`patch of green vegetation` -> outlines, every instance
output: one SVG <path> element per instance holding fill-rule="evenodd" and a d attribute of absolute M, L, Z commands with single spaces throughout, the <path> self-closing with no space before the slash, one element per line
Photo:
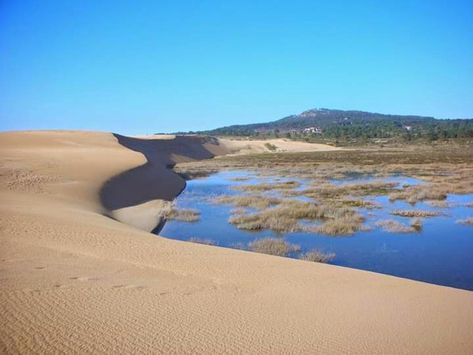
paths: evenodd
<path fill-rule="evenodd" d="M 348 111 L 328 109 L 318 109 L 316 110 L 309 110 L 299 115 L 292 115 L 275 121 L 256 124 L 228 126 L 209 131 L 201 132 L 205 134 L 265 139 L 270 138 L 283 138 L 306 141 L 331 141 L 337 144 L 364 144 L 371 142 L 380 144 L 391 142 L 434 142 L 448 140 L 468 140 L 473 138 L 473 119 L 435 119 L 431 117 L 391 115 L 358 111 Z"/>

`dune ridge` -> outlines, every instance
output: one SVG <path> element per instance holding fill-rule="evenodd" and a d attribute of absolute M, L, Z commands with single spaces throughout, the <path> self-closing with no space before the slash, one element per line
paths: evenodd
<path fill-rule="evenodd" d="M 163 222 L 163 211 L 170 207 L 170 203 L 185 187 L 185 180 L 170 169 L 177 163 L 196 160 L 208 159 L 228 152 L 215 138 L 192 136 L 176 136 L 171 139 L 161 137 L 157 139 L 128 137 L 114 134 L 119 144 L 131 150 L 142 154 L 146 160 L 145 164 L 124 171 L 106 181 L 100 191 L 101 204 L 106 208 L 108 216 L 146 231 L 159 230 Z"/>
<path fill-rule="evenodd" d="M 431 353 L 468 354 L 473 350 L 473 292 L 465 291 L 356 270 L 172 240 L 159 237 L 107 217 L 109 212 L 133 207 L 133 203 L 140 205 L 172 197 L 171 188 L 153 190 L 145 195 L 138 191 L 150 176 L 141 176 L 134 170 L 151 163 L 150 170 L 168 166 L 180 159 L 199 159 L 222 153 L 226 147 L 188 138 L 169 140 L 178 146 L 178 150 L 154 151 L 163 144 L 153 141 L 144 155 L 141 142 L 107 133 L 60 131 L 31 132 L 0 133 L 0 239 L 2 244 L 0 259 L 0 353 L 138 353 Z M 183 145 L 200 152 L 197 156 L 189 155 Z M 183 181 L 177 180 L 173 193 L 181 188 Z M 121 192 L 121 186 L 128 186 L 132 191 Z"/>

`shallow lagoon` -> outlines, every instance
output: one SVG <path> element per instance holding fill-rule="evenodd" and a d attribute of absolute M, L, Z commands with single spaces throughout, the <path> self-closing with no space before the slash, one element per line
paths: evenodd
<path fill-rule="evenodd" d="M 234 190 L 233 186 L 273 182 L 298 181 L 302 185 L 295 189 L 303 189 L 307 187 L 308 181 L 301 179 L 265 176 L 260 176 L 250 171 L 223 171 L 205 178 L 188 181 L 186 188 L 176 200 L 177 207 L 197 209 L 201 212 L 200 221 L 192 223 L 169 220 L 159 234 L 173 239 L 186 240 L 193 238 L 209 240 L 219 246 L 237 248 L 243 248 L 256 239 L 268 237 L 282 237 L 288 242 L 300 245 L 303 251 L 318 249 L 324 252 L 337 254 L 331 264 L 378 272 L 443 285 L 473 290 L 473 227 L 454 222 L 473 215 L 473 208 L 464 205 L 473 201 L 473 195 L 449 195 L 446 201 L 453 207 L 437 208 L 423 202 L 417 203 L 414 207 L 403 200 L 390 202 L 387 196 L 376 196 L 364 198 L 381 204 L 383 209 L 372 209 L 358 208 L 357 210 L 366 217 L 366 224 L 371 230 L 357 232 L 350 236 L 327 236 L 310 232 L 278 233 L 270 231 L 261 231 L 257 232 L 241 230 L 227 222 L 235 206 L 213 203 L 212 199 L 220 195 L 239 195 L 243 192 Z M 387 232 L 374 225 L 375 221 L 382 219 L 392 219 L 406 223 L 409 218 L 390 215 L 390 211 L 398 209 L 418 209 L 442 212 L 440 216 L 423 219 L 423 230 L 417 233 L 395 233 Z M 393 176 L 382 180 L 401 184 L 419 184 L 419 180 L 403 176 Z M 359 176 L 343 180 L 331 180 L 334 184 L 366 182 L 374 179 L 368 176 Z M 279 191 L 272 191 L 268 194 L 279 195 Z"/>

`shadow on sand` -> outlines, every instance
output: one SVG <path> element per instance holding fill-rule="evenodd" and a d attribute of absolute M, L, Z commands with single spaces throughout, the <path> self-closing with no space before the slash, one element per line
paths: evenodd
<path fill-rule="evenodd" d="M 139 205 L 152 200 L 161 200 L 172 201 L 184 189 L 186 184 L 183 178 L 171 170 L 176 163 L 197 160 L 208 159 L 223 153 L 223 149 L 215 138 L 194 136 L 177 136 L 173 139 L 141 139 L 114 134 L 120 144 L 129 149 L 142 153 L 147 161 L 144 165 L 131 169 L 113 177 L 106 182 L 101 189 L 100 194 L 101 202 L 108 212 L 124 208 Z"/>

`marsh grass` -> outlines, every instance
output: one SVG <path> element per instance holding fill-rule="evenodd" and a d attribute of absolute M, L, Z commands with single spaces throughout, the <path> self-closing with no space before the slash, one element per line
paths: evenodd
<path fill-rule="evenodd" d="M 435 211 L 415 210 L 395 210 L 390 213 L 394 215 L 405 217 L 432 217 L 439 216 L 440 212 Z"/>
<path fill-rule="evenodd" d="M 427 204 L 433 207 L 438 208 L 447 208 L 451 207 L 451 204 L 444 200 L 433 200 L 431 201 L 426 201 Z"/>
<path fill-rule="evenodd" d="M 280 232 L 287 232 L 305 230 L 306 226 L 302 222 L 306 220 L 319 222 L 323 224 L 310 227 L 315 231 L 329 235 L 350 234 L 364 228 L 362 218 L 355 215 L 357 208 L 376 208 L 377 205 L 365 200 L 365 196 L 387 195 L 390 201 L 402 200 L 414 205 L 418 202 L 425 201 L 435 207 L 443 208 L 454 207 L 446 202 L 447 194 L 466 194 L 473 193 L 473 156 L 471 146 L 451 145 L 427 146 L 422 145 L 396 147 L 358 149 L 328 152 L 285 153 L 260 154 L 225 157 L 194 163 L 177 164 L 180 171 L 195 171 L 197 175 L 213 170 L 238 169 L 252 170 L 255 175 L 264 176 L 273 176 L 277 175 L 295 179 L 308 179 L 311 183 L 309 188 L 301 190 L 297 181 L 281 182 L 239 186 L 238 190 L 253 193 L 263 193 L 276 190 L 284 196 L 305 196 L 317 202 L 309 206 L 297 204 L 293 205 L 282 198 L 280 203 L 259 202 L 246 200 L 234 203 L 226 200 L 237 207 L 253 207 L 261 210 L 256 213 L 249 213 L 241 210 L 231 215 L 230 222 L 243 229 L 256 230 L 270 229 Z M 391 220 L 376 222 L 379 227 L 389 231 L 408 233 L 422 230 L 422 220 L 418 217 L 433 217 L 417 212 L 403 212 L 400 216 L 415 217 L 410 224 L 404 224 Z M 402 185 L 376 180 L 363 183 L 352 183 L 337 185 L 330 182 L 334 179 L 381 178 L 400 175 L 416 178 L 422 182 L 417 185 Z M 467 207 L 473 207 L 473 203 L 468 203 Z"/>
<path fill-rule="evenodd" d="M 275 207 L 266 209 L 256 213 L 239 213 L 233 214 L 228 221 L 240 229 L 257 231 L 268 229 L 277 232 L 285 232 L 308 231 L 317 232 L 329 235 L 346 235 L 351 234 L 360 229 L 364 219 L 352 209 L 344 207 L 329 206 L 295 200 L 285 200 Z M 321 226 L 303 226 L 298 222 L 303 221 L 310 221 L 318 220 L 326 222 Z"/>
<path fill-rule="evenodd" d="M 236 190 L 250 192 L 262 192 L 274 190 L 287 190 L 296 188 L 300 186 L 300 183 L 296 181 L 286 181 L 288 182 L 272 183 L 274 184 L 268 183 L 257 184 L 249 185 L 244 185 L 234 186 L 233 189 Z"/>
<path fill-rule="evenodd" d="M 352 210 L 348 208 L 339 208 L 323 205 L 318 204 L 311 202 L 307 202 L 296 200 L 287 199 L 283 201 L 278 207 L 272 210 L 268 211 L 278 216 L 287 216 L 291 218 L 298 219 L 317 220 L 315 219 L 333 218 L 344 215 L 352 213 Z"/>
<path fill-rule="evenodd" d="M 325 253 L 317 249 L 314 249 L 310 251 L 302 254 L 298 257 L 302 260 L 313 262 L 327 263 L 334 259 L 336 255 L 335 253 Z"/>
<path fill-rule="evenodd" d="M 258 209 L 263 209 L 281 203 L 280 199 L 259 195 L 240 195 L 236 196 L 230 195 L 222 195 L 212 199 L 212 203 L 223 204 L 227 204 L 232 205 L 238 207 L 248 207 Z"/>
<path fill-rule="evenodd" d="M 456 188 L 471 190 L 473 177 L 471 173 L 473 160 L 471 152 L 471 146 L 454 144 L 436 146 L 426 145 L 404 145 L 400 147 L 372 148 L 374 147 L 338 151 L 289 153 L 285 152 L 270 154 L 258 154 L 234 156 L 226 156 L 204 161 L 184 163 L 178 164 L 174 169 L 181 172 L 193 171 L 233 169 L 257 170 L 260 175 L 271 175 L 294 176 L 313 179 L 326 179 L 360 177 L 384 177 L 395 174 L 397 175 L 416 176 L 426 180 L 442 180 L 458 185 L 458 178 L 462 177 L 459 181 L 468 182 L 464 188 Z"/>
<path fill-rule="evenodd" d="M 208 239 L 203 239 L 195 237 L 193 237 L 188 240 L 188 241 L 194 243 L 202 244 L 207 245 L 216 245 L 216 242 L 212 240 Z"/>
<path fill-rule="evenodd" d="M 374 209 L 381 209 L 382 207 L 381 205 L 375 202 L 361 199 L 341 199 L 337 201 L 342 205 L 346 206 L 359 208 Z"/>
<path fill-rule="evenodd" d="M 390 182 L 376 181 L 370 181 L 372 182 L 360 183 L 344 184 L 342 185 L 328 186 L 318 194 L 323 195 L 333 195 L 337 196 L 344 195 L 364 196 L 369 195 L 384 195 L 390 192 L 397 187 L 397 183 Z"/>
<path fill-rule="evenodd" d="M 441 201 L 447 199 L 447 193 L 444 188 L 439 186 L 425 185 L 418 185 L 414 186 L 410 186 L 398 191 L 394 192 L 389 195 L 389 201 L 404 200 L 413 205 L 420 201 L 429 200 L 437 200 Z"/>
<path fill-rule="evenodd" d="M 471 154 L 471 146 L 465 145 L 440 145 L 436 146 L 418 145 L 405 145 L 401 147 L 357 149 L 343 151 L 260 154 L 217 158 L 203 162 L 178 164 L 176 169 L 180 171 L 194 171 L 232 169 L 256 169 L 260 175 L 273 175 L 290 176 L 315 180 L 342 179 L 356 177 L 384 177 L 400 174 L 420 178 L 436 189 L 441 190 L 433 200 L 442 200 L 443 193 L 456 193 L 460 194 L 473 193 L 473 154 Z M 406 188 L 414 188 L 414 192 L 419 193 L 419 200 L 425 200 L 425 191 L 417 191 L 416 187 L 411 186 Z M 408 199 L 409 195 L 398 195 L 397 199 Z"/>
<path fill-rule="evenodd" d="M 396 190 L 397 183 L 375 181 L 363 183 L 337 185 L 326 182 L 325 183 L 314 185 L 310 188 L 300 191 L 291 191 L 286 195 L 301 195 L 316 199 L 333 200 L 338 199 L 342 202 L 348 196 L 386 195 Z M 361 200 L 352 199 L 354 205 L 355 203 L 363 204 Z M 369 203 L 365 202 L 367 207 Z M 345 201 L 351 201 L 349 199 Z"/>
<path fill-rule="evenodd" d="M 469 225 L 473 225 L 473 217 L 468 217 L 468 218 L 457 220 L 456 223 L 464 224 Z"/>
<path fill-rule="evenodd" d="M 259 239 L 249 243 L 249 250 L 256 252 L 261 253 L 279 256 L 287 256 L 292 253 L 298 252 L 300 249 L 299 245 L 292 244 L 287 242 L 282 239 L 274 238 L 262 238 L 264 239 Z"/>
<path fill-rule="evenodd" d="M 358 231 L 362 229 L 362 226 L 364 219 L 361 215 L 354 213 L 354 214 L 342 216 L 337 218 L 327 220 L 326 222 L 319 226 L 312 227 L 306 228 L 310 231 L 326 235 L 333 236 L 338 236 L 351 235 Z"/>
<path fill-rule="evenodd" d="M 406 225 L 399 222 L 395 220 L 387 219 L 389 220 L 381 220 L 376 222 L 375 225 L 382 228 L 385 231 L 393 233 L 412 233 L 418 231 L 412 226 Z"/>
<path fill-rule="evenodd" d="M 243 181 L 247 181 L 251 179 L 248 177 L 234 177 L 236 178 L 232 178 L 229 180 L 239 182 Z"/>
<path fill-rule="evenodd" d="M 297 220 L 285 216 L 281 216 L 273 215 L 269 213 L 256 213 L 254 214 L 242 214 L 234 215 L 229 218 L 229 223 L 234 224 L 237 228 L 245 230 L 256 231 L 264 230 L 269 229 L 278 232 L 292 232 L 299 231 L 301 228 L 297 221 Z"/>
<path fill-rule="evenodd" d="M 165 214 L 165 218 L 169 220 L 175 220 L 185 222 L 197 222 L 200 218 L 200 213 L 198 210 L 192 209 L 180 209 L 172 208 Z"/>
<path fill-rule="evenodd" d="M 216 168 L 208 168 L 204 167 L 198 168 L 188 169 L 177 167 L 175 167 L 174 170 L 176 173 L 186 180 L 190 180 L 204 178 L 205 178 L 220 171 Z"/>
<path fill-rule="evenodd" d="M 413 218 L 410 223 L 410 225 L 415 231 L 420 232 L 422 230 L 423 226 L 422 219 L 418 218 Z"/>

